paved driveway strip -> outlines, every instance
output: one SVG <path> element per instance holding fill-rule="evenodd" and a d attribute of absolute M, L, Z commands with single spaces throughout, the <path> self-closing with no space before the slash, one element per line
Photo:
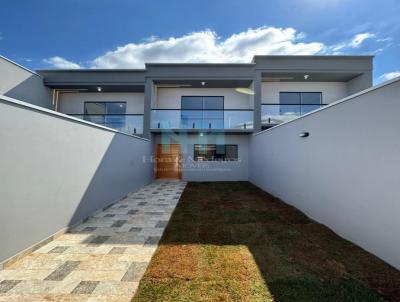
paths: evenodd
<path fill-rule="evenodd" d="M 85 301 L 89 302 L 100 301 L 130 301 L 136 290 L 139 282 L 157 246 L 159 240 L 177 203 L 186 184 L 182 182 L 164 181 L 157 181 L 138 190 L 107 209 L 92 216 L 89 220 L 11 265 L 5 269 L 0 271 L 0 301 Z"/>

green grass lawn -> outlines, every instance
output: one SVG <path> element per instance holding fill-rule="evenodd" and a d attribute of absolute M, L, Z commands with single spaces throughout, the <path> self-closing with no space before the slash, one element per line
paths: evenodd
<path fill-rule="evenodd" d="M 356 301 L 400 301 L 400 272 L 360 248 L 341 238 L 327 228 L 309 219 L 299 211 L 246 182 L 189 183 L 184 192 L 162 238 L 159 246 L 141 282 L 133 301 L 137 302 L 150 301 L 176 302 L 183 301 L 316 301 L 320 302 L 333 301 L 337 302 Z"/>

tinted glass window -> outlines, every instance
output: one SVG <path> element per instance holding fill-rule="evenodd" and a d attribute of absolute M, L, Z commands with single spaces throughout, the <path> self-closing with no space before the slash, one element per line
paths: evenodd
<path fill-rule="evenodd" d="M 224 108 L 224 98 L 220 96 L 216 97 L 210 96 L 207 96 L 203 97 L 203 109 L 212 110 L 223 110 Z"/>
<path fill-rule="evenodd" d="M 317 92 L 303 92 L 305 93 L 301 93 L 301 103 L 307 105 L 314 105 L 321 104 L 322 94 L 323 93 Z"/>
<path fill-rule="evenodd" d="M 118 102 L 109 102 L 111 103 L 106 103 L 107 110 L 107 114 L 125 114 L 126 112 L 126 103 Z"/>
<path fill-rule="evenodd" d="M 84 113 L 87 114 L 106 114 L 106 103 L 85 103 L 84 106 Z"/>
<path fill-rule="evenodd" d="M 124 102 L 85 102 L 84 107 L 84 113 L 87 114 L 91 115 L 108 114 L 125 114 L 126 112 L 126 103 Z"/>
<path fill-rule="evenodd" d="M 185 110 L 202 109 L 203 107 L 202 101 L 202 97 L 194 96 L 182 96 L 181 99 L 181 109 Z"/>
<path fill-rule="evenodd" d="M 300 93 L 296 92 L 280 92 L 280 98 L 279 100 L 280 104 L 300 104 Z"/>

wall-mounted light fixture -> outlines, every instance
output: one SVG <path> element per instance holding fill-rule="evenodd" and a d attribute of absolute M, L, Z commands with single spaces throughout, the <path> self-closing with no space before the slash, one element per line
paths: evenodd
<path fill-rule="evenodd" d="M 309 136 L 309 132 L 302 132 L 299 134 L 299 138 L 300 137 L 304 138 Z"/>
<path fill-rule="evenodd" d="M 304 77 L 305 80 L 308 80 L 309 76 L 308 74 L 305 74 Z"/>
<path fill-rule="evenodd" d="M 97 87 L 97 91 L 100 92 L 102 91 L 102 87 L 98 86 L 100 87 Z"/>
<path fill-rule="evenodd" d="M 205 80 L 204 82 L 203 80 L 201 83 L 202 86 L 205 86 L 206 84 Z"/>

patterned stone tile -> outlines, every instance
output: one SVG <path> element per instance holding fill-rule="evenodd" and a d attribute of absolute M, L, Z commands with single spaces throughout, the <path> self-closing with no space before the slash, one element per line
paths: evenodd
<path fill-rule="evenodd" d="M 57 281 L 61 281 L 77 267 L 79 266 L 80 262 L 81 261 L 66 261 L 66 262 L 44 279 L 46 280 Z"/>
<path fill-rule="evenodd" d="M 63 246 L 58 246 L 56 247 L 54 247 L 51 251 L 50 249 L 49 253 L 62 253 L 66 251 L 69 247 Z"/>
<path fill-rule="evenodd" d="M 165 228 L 167 225 L 168 221 L 164 220 L 160 221 L 158 221 L 155 227 L 158 228 Z"/>
<path fill-rule="evenodd" d="M 55 287 L 58 282 L 56 281 L 33 280 L 25 280 L 23 281 L 22 281 L 16 286 L 11 290 L 8 292 L 11 294 L 45 294 L 50 293 L 53 288 Z"/>
<path fill-rule="evenodd" d="M 23 302 L 27 301 L 32 302 L 40 302 L 45 301 L 44 299 L 45 295 L 41 294 L 35 294 L 31 293 L 33 294 L 0 294 L 0 302 Z"/>
<path fill-rule="evenodd" d="M 123 254 L 127 248 L 125 247 L 114 247 L 110 250 L 109 254 Z"/>
<path fill-rule="evenodd" d="M 141 231 L 143 229 L 140 227 L 131 227 L 129 231 L 130 232 L 136 232 L 137 233 Z"/>
<path fill-rule="evenodd" d="M 74 289 L 71 293 L 72 294 L 91 294 L 95 289 L 99 283 L 99 281 L 81 281 Z"/>
<path fill-rule="evenodd" d="M 112 227 L 118 228 L 125 224 L 127 221 L 128 220 L 118 220 L 114 222 L 111 226 Z"/>
<path fill-rule="evenodd" d="M 78 270 L 73 272 L 69 275 L 70 280 L 91 281 L 120 281 L 126 272 L 126 270 Z"/>
<path fill-rule="evenodd" d="M 145 246 L 148 245 L 157 245 L 159 240 L 160 240 L 160 237 L 158 236 L 149 236 L 145 242 Z"/>
<path fill-rule="evenodd" d="M 20 269 L 10 270 L 6 269 L 8 270 L 1 270 L 0 273 L 4 279 L 5 280 L 42 280 L 52 272 L 54 270 L 43 269 L 45 270 L 35 269 Z"/>
<path fill-rule="evenodd" d="M 121 281 L 126 282 L 139 282 L 144 273 L 147 267 L 148 263 L 149 262 L 133 262 L 128 269 L 123 277 Z"/>
<path fill-rule="evenodd" d="M 96 213 L 82 224 L 77 226 L 19 260 L 6 269 L 0 271 L 0 302 L 44 301 L 71 302 L 80 301 L 99 302 L 103 301 L 112 302 L 131 301 L 140 280 L 145 271 L 150 260 L 156 249 L 159 240 L 177 203 L 186 183 L 172 182 L 155 182 L 130 194 L 124 199 Z"/>
<path fill-rule="evenodd" d="M 0 293 L 6 293 L 13 288 L 22 281 L 20 280 L 4 280 L 0 282 Z"/>
<path fill-rule="evenodd" d="M 93 238 L 90 242 L 91 245 L 97 244 L 101 244 L 104 243 L 112 237 L 110 236 L 97 236 Z"/>

